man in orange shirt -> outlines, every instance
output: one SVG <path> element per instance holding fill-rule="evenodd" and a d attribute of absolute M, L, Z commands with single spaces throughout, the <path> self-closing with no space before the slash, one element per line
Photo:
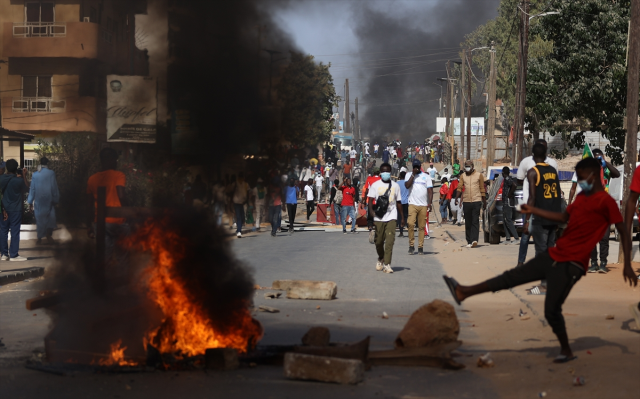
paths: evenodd
<path fill-rule="evenodd" d="M 125 195 L 125 174 L 116 170 L 117 166 L 118 154 L 113 148 L 103 148 L 100 153 L 101 171 L 92 175 L 88 180 L 87 187 L 87 200 L 89 212 L 87 222 L 88 229 L 87 233 L 90 239 L 95 237 L 93 221 L 94 223 L 97 210 L 97 197 L 98 187 L 106 187 L 106 207 L 120 207 L 126 204 Z M 129 226 L 125 223 L 125 219 L 106 217 L 106 234 L 105 253 L 106 259 L 110 258 L 113 252 L 114 247 L 119 238 L 129 233 Z"/>

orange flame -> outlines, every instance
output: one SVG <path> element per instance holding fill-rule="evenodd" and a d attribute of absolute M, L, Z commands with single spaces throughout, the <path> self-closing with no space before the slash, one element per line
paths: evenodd
<path fill-rule="evenodd" d="M 247 306 L 242 306 L 232 318 L 234 325 L 223 333 L 215 330 L 204 308 L 193 297 L 176 271 L 176 266 L 183 258 L 189 247 L 189 241 L 170 229 L 163 223 L 148 221 L 134 236 L 127 240 L 128 246 L 152 252 L 152 260 L 145 271 L 148 281 L 148 297 L 159 306 L 165 317 L 160 326 L 149 331 L 143 341 L 146 349 L 147 343 L 151 343 L 162 353 L 178 353 L 189 356 L 203 354 L 207 348 L 231 347 L 245 353 L 249 341 L 261 339 L 262 327 L 251 316 Z"/>
<path fill-rule="evenodd" d="M 126 346 L 121 348 L 122 341 L 120 339 L 111 345 L 111 351 L 109 359 L 100 359 L 98 363 L 102 366 L 110 366 L 114 365 L 125 366 L 133 366 L 137 365 L 137 362 L 130 360 L 125 360 L 125 356 L 124 353 L 127 348 Z"/>

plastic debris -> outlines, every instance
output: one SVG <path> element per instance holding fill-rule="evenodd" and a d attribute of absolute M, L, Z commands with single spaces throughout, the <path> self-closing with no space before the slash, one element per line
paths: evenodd
<path fill-rule="evenodd" d="M 543 398 L 547 396 L 547 393 L 544 391 L 543 391 L 539 393 L 538 396 L 538 397 Z"/>
<path fill-rule="evenodd" d="M 585 385 L 585 381 L 584 377 L 578 376 L 573 378 L 573 385 L 576 386 L 581 386 Z"/>
<path fill-rule="evenodd" d="M 384 319 L 388 319 L 389 317 L 387 313 L 385 312 L 382 313 L 382 318 Z"/>
<path fill-rule="evenodd" d="M 477 365 L 478 367 L 483 368 L 490 368 L 495 366 L 495 364 L 491 358 L 490 353 L 486 353 L 478 358 Z"/>

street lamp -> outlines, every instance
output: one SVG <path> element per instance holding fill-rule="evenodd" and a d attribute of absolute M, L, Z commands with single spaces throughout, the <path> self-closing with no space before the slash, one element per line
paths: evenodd
<path fill-rule="evenodd" d="M 550 15 L 557 15 L 561 13 L 557 11 L 550 11 L 552 12 L 547 12 L 534 15 L 532 15 L 529 17 L 529 21 L 535 17 L 545 16 Z"/>

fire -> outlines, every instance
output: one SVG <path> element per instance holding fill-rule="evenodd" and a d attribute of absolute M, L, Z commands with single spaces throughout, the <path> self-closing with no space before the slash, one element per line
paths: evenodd
<path fill-rule="evenodd" d="M 124 353 L 127 347 L 121 347 L 122 342 L 123 341 L 119 340 L 112 344 L 111 345 L 111 351 L 110 355 L 108 359 L 100 359 L 98 363 L 102 366 L 110 366 L 114 365 L 125 366 L 133 366 L 137 365 L 137 362 L 130 360 L 125 360 L 125 356 Z"/>
<path fill-rule="evenodd" d="M 232 325 L 223 332 L 216 331 L 203 306 L 195 300 L 176 271 L 177 266 L 190 248 L 190 241 L 173 231 L 164 223 L 156 221 L 149 221 L 134 234 L 127 242 L 128 246 L 152 252 L 152 259 L 145 272 L 148 288 L 147 294 L 161 309 L 165 317 L 160 326 L 149 331 L 143 340 L 145 347 L 149 342 L 162 353 L 176 353 L 188 356 L 203 354 L 207 348 L 227 347 L 234 348 L 241 352 L 246 352 L 248 342 L 262 338 L 262 328 L 251 316 L 247 304 L 240 304 L 232 318 Z"/>

